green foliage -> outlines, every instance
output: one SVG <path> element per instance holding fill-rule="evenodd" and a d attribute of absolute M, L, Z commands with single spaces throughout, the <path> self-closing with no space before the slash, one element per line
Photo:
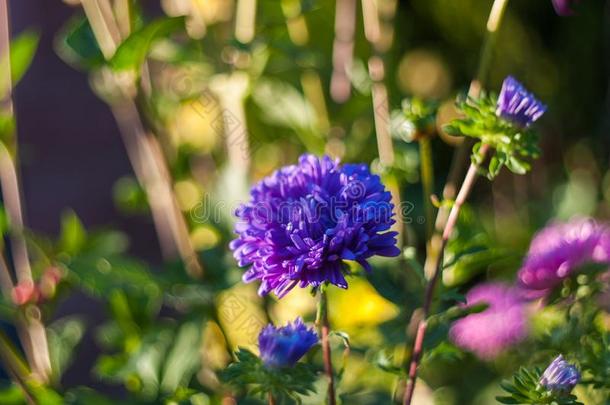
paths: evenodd
<path fill-rule="evenodd" d="M 70 255 L 74 255 L 80 252 L 86 241 L 87 237 L 87 233 L 84 226 L 76 214 L 72 211 L 68 211 L 63 214 L 61 221 L 61 227 L 59 241 L 59 249 L 64 252 Z"/>
<path fill-rule="evenodd" d="M 100 331 L 98 338 L 106 348 L 115 347 L 114 354 L 102 355 L 95 368 L 97 375 L 105 380 L 123 383 L 128 389 L 144 399 L 149 400 L 156 398 L 160 395 L 172 395 L 181 387 L 188 387 L 194 375 L 201 367 L 201 333 L 203 322 L 202 318 L 187 319 L 182 322 L 158 322 L 154 325 L 138 325 L 138 319 L 132 314 L 117 314 L 115 309 L 114 320 L 104 326 Z"/>
<path fill-rule="evenodd" d="M 449 288 L 463 285 L 482 273 L 488 270 L 490 266 L 499 266 L 504 265 L 509 267 L 518 266 L 521 258 L 517 253 L 503 246 L 483 227 L 479 218 L 470 206 L 463 206 L 461 210 L 456 231 L 448 243 L 445 252 L 443 263 L 443 284 Z"/>
<path fill-rule="evenodd" d="M 110 61 L 110 66 L 117 71 L 126 70 L 138 71 L 144 62 L 153 42 L 157 39 L 165 37 L 176 31 L 184 29 L 184 17 L 178 17 L 176 18 L 163 18 L 150 23 L 138 30 L 132 33 L 123 41 Z"/>
<path fill-rule="evenodd" d="M 11 41 L 10 48 L 11 74 L 11 80 L 13 86 L 17 85 L 29 68 L 34 58 L 38 45 L 40 37 L 39 33 L 29 30 L 20 34 Z"/>
<path fill-rule="evenodd" d="M 57 53 L 66 63 L 79 68 L 87 70 L 100 67 L 105 63 L 105 59 L 99 47 L 88 20 L 84 17 L 76 17 L 67 23 L 57 36 L 55 42 L 55 48 Z"/>
<path fill-rule="evenodd" d="M 10 51 L 8 55 L 0 55 L 0 70 L 7 64 L 6 58 L 9 57 L 10 81 L 6 75 L 0 74 L 0 98 L 4 98 L 12 85 L 13 88 L 21 79 L 28 69 L 34 57 L 39 41 L 39 34 L 33 31 L 25 31 L 14 38 L 10 44 Z M 3 132 L 2 129 L 7 124 L 0 121 L 0 134 Z"/>
<path fill-rule="evenodd" d="M 141 214 L 149 211 L 149 207 L 146 194 L 144 190 L 137 181 L 136 179 L 130 176 L 126 176 L 117 180 L 113 188 L 113 195 L 116 206 L 123 212 L 131 214 Z"/>
<path fill-rule="evenodd" d="M 484 171 L 486 176 L 491 179 L 495 178 L 499 173 L 502 167 L 506 166 L 509 170 L 516 174 L 525 174 L 531 167 L 527 159 L 537 158 L 540 152 L 538 145 L 538 135 L 532 128 L 522 128 L 506 120 L 499 118 L 496 114 L 496 107 L 497 97 L 493 95 L 483 95 L 477 99 L 471 98 L 459 99 L 456 105 L 464 116 L 453 121 L 445 127 L 446 132 L 452 135 L 461 135 L 471 137 L 479 140 L 473 148 L 472 161 L 483 168 L 483 159 L 479 151 L 482 145 L 487 145 L 496 150 Z"/>
<path fill-rule="evenodd" d="M 22 405 L 28 403 L 34 403 L 38 405 L 64 405 L 63 399 L 57 392 L 50 388 L 35 384 L 28 384 L 27 389 L 27 395 L 21 387 L 15 384 L 11 384 L 0 388 L 0 403 L 3 405 Z"/>
<path fill-rule="evenodd" d="M 436 123 L 436 116 L 438 108 L 438 103 L 434 101 L 430 101 L 415 97 L 403 99 L 402 106 L 402 110 L 393 112 L 392 117 L 392 134 L 395 138 L 399 138 L 406 142 L 410 142 L 425 136 L 432 136 L 436 131 L 435 127 Z"/>
<path fill-rule="evenodd" d="M 220 373 L 220 377 L 223 381 L 240 389 L 252 395 L 264 397 L 270 393 L 280 404 L 291 399 L 300 403 L 299 395 L 306 395 L 313 392 L 316 379 L 315 373 L 311 366 L 303 363 L 297 363 L 294 367 L 277 369 L 267 368 L 258 357 L 248 350 L 241 348 L 236 353 L 237 361 L 229 365 L 225 370 Z"/>
<path fill-rule="evenodd" d="M 56 321 L 47 327 L 47 333 L 51 362 L 54 378 L 58 381 L 73 361 L 77 347 L 85 332 L 85 325 L 83 321 L 76 317 L 67 317 Z"/>
<path fill-rule="evenodd" d="M 6 141 L 10 140 L 16 129 L 16 122 L 14 117 L 12 114 L 0 113 L 0 141 L 6 142 Z"/>
<path fill-rule="evenodd" d="M 501 404 L 527 404 L 542 405 L 546 404 L 561 405 L 585 405 L 578 401 L 576 396 L 568 393 L 557 393 L 549 391 L 540 385 L 539 382 L 542 372 L 539 368 L 529 369 L 521 368 L 513 377 L 512 381 L 504 381 L 500 386 L 510 395 L 506 396 L 500 396 L 496 398 Z"/>

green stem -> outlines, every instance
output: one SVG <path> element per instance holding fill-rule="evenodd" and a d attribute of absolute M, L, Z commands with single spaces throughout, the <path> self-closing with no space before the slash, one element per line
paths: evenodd
<path fill-rule="evenodd" d="M 0 330 L 0 358 L 5 366 L 8 373 L 10 374 L 14 381 L 22 390 L 26 400 L 30 404 L 35 404 L 34 396 L 28 384 L 28 377 L 31 373 L 25 361 L 20 356 L 17 350 L 4 332 Z"/>
<path fill-rule="evenodd" d="M 499 29 L 504 17 L 506 8 L 509 0 L 495 0 L 489 15 L 486 27 L 487 29 L 485 38 L 477 70 L 476 75 L 471 84 L 469 91 L 469 96 L 474 97 L 478 97 L 481 89 L 487 81 L 490 69 Z"/>
<path fill-rule="evenodd" d="M 328 405 L 336 405 L 334 382 L 334 376 L 332 363 L 331 352 L 329 337 L 330 329 L 328 317 L 328 298 L 323 286 L 321 287 L 317 310 L 316 323 L 319 329 L 322 338 L 323 358 L 325 374 L 328 376 Z"/>
<path fill-rule="evenodd" d="M 425 272 L 430 279 L 426 288 L 423 317 L 418 324 L 415 340 L 412 348 L 409 369 L 409 377 L 405 391 L 403 401 L 403 405 L 410 405 L 412 400 L 417 376 L 417 371 L 423 348 L 423 341 L 426 330 L 426 323 L 435 289 L 440 273 L 440 264 L 446 243 L 455 225 L 450 223 L 457 220 L 459 208 L 454 205 L 451 211 L 444 207 L 439 208 L 435 222 L 435 229 L 428 243 L 426 261 L 424 267 Z M 509 0 L 494 0 L 488 19 L 486 27 L 486 34 L 476 74 L 471 83 L 468 94 L 471 97 L 479 97 L 483 85 L 487 82 L 499 29 L 503 20 Z M 450 200 L 455 197 L 457 190 L 457 183 L 464 166 L 463 162 L 468 158 L 471 143 L 464 141 L 454 156 L 448 178 L 443 191 L 443 199 Z M 466 178 L 474 177 L 472 164 Z M 465 186 L 466 180 L 461 187 L 465 192 L 465 197 L 470 190 Z M 485 147 L 481 153 L 484 157 L 487 150 Z"/>
<path fill-rule="evenodd" d="M 426 226 L 426 240 L 430 240 L 434 230 L 434 208 L 431 201 L 431 197 L 434 191 L 434 176 L 432 152 L 430 139 L 425 135 L 419 142 L 420 148 L 420 166 L 423 194 L 423 198 Z"/>

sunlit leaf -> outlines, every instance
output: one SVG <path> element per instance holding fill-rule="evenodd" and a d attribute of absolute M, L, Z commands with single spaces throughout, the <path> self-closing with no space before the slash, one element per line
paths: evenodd
<path fill-rule="evenodd" d="M 144 62 L 152 44 L 156 39 L 164 37 L 173 32 L 180 30 L 184 28 L 184 18 L 178 17 L 176 18 L 166 18 L 155 21 L 134 32 L 120 45 L 115 54 L 110 61 L 111 67 L 116 70 L 133 70 L 137 71 Z"/>
<path fill-rule="evenodd" d="M 76 214 L 72 211 L 68 211 L 62 215 L 59 247 L 61 251 L 69 254 L 70 255 L 74 255 L 80 252 L 86 241 L 87 234 L 84 226 Z"/>

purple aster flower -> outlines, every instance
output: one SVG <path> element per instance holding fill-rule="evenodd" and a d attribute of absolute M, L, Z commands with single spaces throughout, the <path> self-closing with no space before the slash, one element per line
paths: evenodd
<path fill-rule="evenodd" d="M 547 107 L 543 104 L 524 88 L 525 87 L 510 75 L 504 81 L 502 87 L 497 103 L 496 111 L 496 115 L 504 119 L 512 122 L 522 127 L 527 127 L 543 115 Z"/>
<path fill-rule="evenodd" d="M 577 2 L 579 1 L 577 0 L 552 0 L 552 3 L 555 10 L 558 15 L 563 16 L 569 16 L 574 14 L 574 10 L 572 9 L 572 5 Z"/>
<path fill-rule="evenodd" d="M 261 280 L 259 295 L 265 295 L 272 291 L 280 298 L 297 285 L 316 287 L 326 282 L 347 289 L 343 260 L 356 261 L 370 272 L 370 266 L 367 260 L 374 255 L 397 256 L 400 252 L 396 245 L 396 232 L 387 232 L 393 223 L 393 206 L 390 193 L 386 191 L 378 176 L 371 174 L 367 166 L 363 164 L 350 164 L 342 165 L 326 156 L 321 157 L 305 154 L 299 158 L 299 163 L 281 168 L 255 185 L 251 191 L 251 200 L 237 208 L 236 213 L 239 220 L 235 228 L 238 237 L 229 244 L 240 266 L 251 266 L 243 276 L 245 282 Z"/>
<path fill-rule="evenodd" d="M 308 329 L 301 318 L 297 318 L 293 323 L 288 322 L 286 326 L 277 328 L 271 324 L 267 325 L 260 333 L 258 338 L 259 342 L 260 356 L 264 364 L 268 367 L 276 368 L 287 367 L 291 367 L 315 345 L 318 341 L 318 337 L 313 328 Z"/>
<path fill-rule="evenodd" d="M 519 284 L 535 296 L 542 296 L 572 274 L 574 270 L 586 263 L 610 263 L 610 231 L 607 227 L 603 226 L 588 218 L 579 218 L 566 223 L 551 224 L 536 234 L 532 241 L 524 263 L 518 274 Z"/>
<path fill-rule="evenodd" d="M 479 357 L 485 360 L 490 360 L 509 347 L 518 343 L 526 338 L 528 334 L 526 303 L 517 289 L 502 283 L 484 283 L 473 288 L 466 295 L 466 306 L 484 303 L 488 304 L 487 308 L 482 312 L 469 315 L 453 323 L 449 333 L 450 339 L 458 346 L 466 350 L 473 352 Z"/>
<path fill-rule="evenodd" d="M 556 393 L 569 393 L 580 380 L 581 376 L 577 368 L 573 365 L 564 360 L 563 356 L 560 353 L 545 370 L 540 380 L 540 384 L 547 389 Z"/>

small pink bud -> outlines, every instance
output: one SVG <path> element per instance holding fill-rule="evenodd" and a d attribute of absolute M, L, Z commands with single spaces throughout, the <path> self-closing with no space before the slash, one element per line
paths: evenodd
<path fill-rule="evenodd" d="M 13 289 L 12 294 L 12 299 L 15 304 L 20 306 L 31 302 L 35 302 L 38 300 L 39 294 L 38 288 L 36 287 L 32 281 L 19 282 Z"/>

